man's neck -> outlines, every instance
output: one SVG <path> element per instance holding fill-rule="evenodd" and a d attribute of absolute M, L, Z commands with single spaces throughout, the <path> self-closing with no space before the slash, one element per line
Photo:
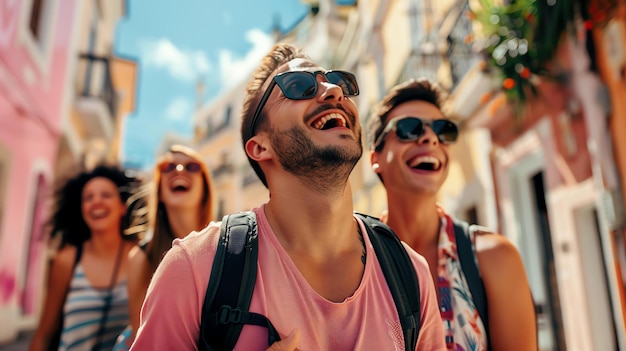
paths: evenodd
<path fill-rule="evenodd" d="M 332 255 L 340 251 L 345 247 L 353 244 L 353 237 L 356 232 L 355 222 L 353 218 L 353 207 L 351 189 L 347 183 L 343 190 L 331 195 L 320 193 L 304 187 L 299 187 L 295 189 L 287 189 L 283 187 L 279 189 L 270 191 L 270 200 L 265 207 L 265 212 L 271 227 L 283 247 L 288 251 L 306 250 L 311 255 Z"/>
<path fill-rule="evenodd" d="M 354 294 L 360 283 L 365 270 L 364 247 L 353 212 L 352 196 L 350 186 L 346 185 L 343 191 L 331 196 L 300 187 L 271 192 L 270 200 L 264 208 L 267 219 L 275 236 L 290 257 L 302 276 L 319 295 L 332 302 L 341 302 Z"/>
<path fill-rule="evenodd" d="M 436 199 L 436 195 L 414 194 L 396 194 L 390 193 L 388 196 L 388 224 L 401 239 L 407 243 L 418 252 L 424 252 L 436 247 L 438 238 L 440 222 L 437 209 Z"/>

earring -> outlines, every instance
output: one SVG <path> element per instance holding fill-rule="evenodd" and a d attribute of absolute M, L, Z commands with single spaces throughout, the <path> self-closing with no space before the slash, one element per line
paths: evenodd
<path fill-rule="evenodd" d="M 379 168 L 380 167 L 378 163 L 373 163 L 372 165 L 372 169 L 375 171 L 377 171 Z"/>

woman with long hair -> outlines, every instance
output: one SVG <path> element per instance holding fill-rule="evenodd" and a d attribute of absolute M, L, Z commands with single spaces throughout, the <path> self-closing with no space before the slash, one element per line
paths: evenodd
<path fill-rule="evenodd" d="M 128 323 L 127 273 L 129 252 L 136 242 L 133 236 L 123 234 L 129 223 L 126 202 L 137 185 L 137 180 L 115 166 L 98 166 L 92 170 L 83 172 L 66 182 L 56 193 L 56 208 L 51 219 L 52 236 L 61 235 L 61 245 L 51 264 L 47 293 L 40 322 L 30 346 L 30 351 L 51 350 L 110 350 L 117 336 Z"/>
<path fill-rule="evenodd" d="M 212 179 L 208 169 L 201 159 L 200 155 L 190 148 L 180 145 L 174 145 L 157 161 L 154 171 L 154 180 L 148 189 L 147 238 L 137 247 L 132 250 L 129 255 L 130 264 L 128 289 L 129 299 L 130 325 L 118 339 L 114 350 L 123 350 L 129 347 L 139 326 L 139 319 L 141 307 L 151 278 L 166 252 L 170 249 L 174 239 L 186 237 L 190 232 L 197 231 L 205 227 L 213 218 L 213 190 Z"/>

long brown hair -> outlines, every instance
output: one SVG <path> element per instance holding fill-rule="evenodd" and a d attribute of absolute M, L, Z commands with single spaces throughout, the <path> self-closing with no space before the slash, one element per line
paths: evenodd
<path fill-rule="evenodd" d="M 214 213 L 213 204 L 214 192 L 212 178 L 206 165 L 202 160 L 201 156 L 191 148 L 181 145 L 172 145 L 168 152 L 159 158 L 155 166 L 151 192 L 153 193 L 148 202 L 148 218 L 149 228 L 152 234 L 147 243 L 146 252 L 152 275 L 165 254 L 171 248 L 172 240 L 176 239 L 168 220 L 167 210 L 161 199 L 160 187 L 161 175 L 160 166 L 166 159 L 169 154 L 180 153 L 193 159 L 201 165 L 201 172 L 203 180 L 203 195 L 201 200 L 201 204 L 198 209 L 200 221 L 199 226 L 196 230 L 200 230 L 210 222 L 213 218 Z"/>

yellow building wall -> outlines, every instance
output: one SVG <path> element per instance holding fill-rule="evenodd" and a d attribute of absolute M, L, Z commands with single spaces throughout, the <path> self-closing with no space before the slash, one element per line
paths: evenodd
<path fill-rule="evenodd" d="M 132 113 L 135 109 L 136 103 L 136 98 L 137 76 L 138 66 L 136 61 L 127 58 L 113 57 L 110 62 L 111 77 L 113 82 L 117 96 L 117 114 L 115 117 L 115 133 L 110 148 L 109 159 L 116 161 L 119 159 L 121 144 L 122 128 L 128 115 Z"/>

